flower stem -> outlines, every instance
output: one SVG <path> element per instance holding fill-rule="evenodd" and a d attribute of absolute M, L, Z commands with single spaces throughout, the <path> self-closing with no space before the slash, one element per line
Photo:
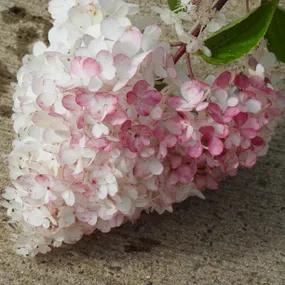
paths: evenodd
<path fill-rule="evenodd" d="M 184 55 L 186 55 L 186 59 L 188 72 L 188 76 L 191 80 L 195 79 L 195 75 L 194 75 L 192 67 L 190 54 L 188 52 Z"/>
<path fill-rule="evenodd" d="M 180 47 L 185 43 L 181 42 L 172 42 L 174 43 L 170 43 L 171 47 Z"/>
<path fill-rule="evenodd" d="M 202 24 L 199 24 L 193 29 L 191 34 L 195 37 L 198 37 L 200 33 L 203 29 L 201 25 Z"/>
<path fill-rule="evenodd" d="M 255 70 L 257 65 L 258 65 L 258 61 L 256 59 L 253 55 L 249 55 L 248 60 L 248 64 L 251 69 Z"/>
<path fill-rule="evenodd" d="M 175 65 L 185 53 L 186 55 L 187 49 L 187 44 L 180 42 L 176 43 L 174 43 L 170 46 L 176 47 L 178 46 L 179 48 L 175 55 L 174 54 L 173 58 Z M 229 0 L 218 0 L 216 4 L 213 7 L 214 10 L 219 11 L 220 11 L 227 2 Z M 198 24 L 193 30 L 191 34 L 195 37 L 198 37 L 201 32 L 205 27 L 204 27 L 200 24 Z M 188 58 L 190 62 L 190 68 L 189 77 L 192 76 L 194 77 L 193 73 L 190 59 L 190 55 L 188 56 L 187 54 L 187 65 L 189 65 Z"/>
<path fill-rule="evenodd" d="M 222 9 L 227 2 L 229 0 L 219 0 L 213 7 L 214 10 L 219 11 Z M 203 31 L 205 27 L 201 26 L 201 24 L 199 24 L 193 29 L 192 34 L 193 36 L 198 37 L 201 31 Z"/>
<path fill-rule="evenodd" d="M 218 0 L 216 4 L 214 5 L 213 9 L 217 10 L 215 11 L 220 11 L 223 7 L 228 1 L 229 0 Z"/>
<path fill-rule="evenodd" d="M 173 57 L 173 58 L 175 65 L 184 54 L 185 54 L 186 50 L 186 45 L 184 42 L 182 46 L 180 46 L 180 47 L 176 53 Z"/>

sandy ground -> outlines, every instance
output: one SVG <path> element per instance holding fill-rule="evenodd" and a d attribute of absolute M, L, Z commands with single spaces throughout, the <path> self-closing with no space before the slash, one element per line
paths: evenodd
<path fill-rule="evenodd" d="M 136 226 L 128 224 L 107 235 L 98 233 L 84 239 L 74 246 L 66 246 L 47 255 L 29 259 L 18 257 L 12 251 L 10 239 L 13 229 L 7 225 L 7 219 L 2 209 L 0 213 L 0 221 L 2 229 L 0 233 L 0 284 L 35 284 L 52 285 L 71 284 L 118 285 L 122 284 L 139 285 L 211 285 L 246 284 L 281 285 L 285 283 L 285 123 L 282 122 L 272 143 L 269 154 L 259 162 L 255 168 L 249 171 L 240 171 L 238 177 L 226 181 L 218 192 L 208 192 L 206 201 L 191 199 L 177 206 L 174 214 L 144 216 Z M 11 130 L 11 90 L 10 83 L 15 80 L 15 73 L 21 62 L 22 56 L 30 50 L 30 46 L 36 39 L 46 39 L 46 33 L 50 26 L 50 20 L 47 11 L 47 0 L 0 0 L 0 156 L 0 187 L 1 191 L 8 183 L 7 172 L 3 163 L 5 156 L 9 151 L 13 134 Z M 143 5 L 145 11 L 161 1 L 142 1 L 137 1 Z M 239 14 L 237 8 L 239 1 L 234 1 L 228 13 Z"/>

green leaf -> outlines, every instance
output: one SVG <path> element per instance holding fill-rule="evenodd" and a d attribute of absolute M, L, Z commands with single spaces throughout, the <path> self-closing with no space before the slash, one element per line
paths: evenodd
<path fill-rule="evenodd" d="M 168 4 L 169 8 L 173 11 L 177 9 L 180 5 L 180 0 L 168 0 Z"/>
<path fill-rule="evenodd" d="M 285 62 L 285 14 L 285 10 L 279 7 L 276 11 L 274 15 L 273 19 L 265 37 L 268 39 L 268 49 L 275 54 L 278 59 L 279 60 Z"/>
<path fill-rule="evenodd" d="M 211 37 L 205 41 L 205 45 L 211 50 L 212 55 L 211 57 L 201 54 L 202 58 L 209 63 L 214 64 L 224 64 L 229 63 L 241 57 L 246 54 L 259 43 L 259 42 L 265 35 L 268 29 L 279 1 L 277 0 L 273 0 L 263 4 L 253 12 L 247 16 L 226 26 Z"/>

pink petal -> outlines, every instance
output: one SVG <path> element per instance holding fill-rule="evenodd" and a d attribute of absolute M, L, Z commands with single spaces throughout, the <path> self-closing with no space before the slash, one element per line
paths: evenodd
<path fill-rule="evenodd" d="M 252 144 L 256 146 L 264 146 L 265 145 L 265 141 L 260 137 L 256 137 L 252 140 Z"/>
<path fill-rule="evenodd" d="M 241 153 L 241 154 L 239 158 L 241 162 L 241 165 L 245 167 L 249 168 L 253 167 L 256 163 L 257 158 L 256 153 L 255 153 L 252 151 L 248 151 Z"/>
<path fill-rule="evenodd" d="M 150 114 L 152 107 L 150 105 L 146 104 L 143 102 L 138 102 L 138 104 L 136 104 L 136 111 L 137 111 L 139 115 L 144 116 L 148 116 Z"/>
<path fill-rule="evenodd" d="M 170 156 L 170 158 L 171 168 L 174 169 L 178 168 L 180 166 L 182 162 L 182 160 L 181 156 L 175 155 L 174 155 Z"/>
<path fill-rule="evenodd" d="M 63 105 L 67 110 L 72 111 L 78 110 L 79 108 L 78 104 L 76 103 L 75 96 L 73 95 L 67 95 L 63 97 L 62 102 Z"/>
<path fill-rule="evenodd" d="M 196 80 L 192 81 L 188 81 L 182 84 L 181 89 L 181 93 L 183 98 L 190 104 L 195 107 L 198 103 L 200 103 L 204 96 L 206 89 L 207 85 L 198 81 L 194 81 Z"/>
<path fill-rule="evenodd" d="M 174 119 L 170 119 L 165 122 L 165 125 L 167 129 L 171 134 L 176 135 L 181 135 L 182 133 L 182 125 L 180 120 Z"/>
<path fill-rule="evenodd" d="M 203 148 L 200 142 L 197 142 L 195 145 L 187 148 L 187 153 L 190 157 L 195 158 L 196 158 L 200 157 L 203 152 Z"/>
<path fill-rule="evenodd" d="M 148 90 L 149 86 L 150 85 L 146 82 L 148 81 L 142 80 L 139 81 L 135 84 L 133 88 L 133 92 L 139 95 L 144 93 L 144 92 Z"/>
<path fill-rule="evenodd" d="M 71 62 L 71 67 L 70 65 L 71 73 L 71 74 L 75 75 L 79 75 L 82 68 L 82 57 L 75 57 Z"/>
<path fill-rule="evenodd" d="M 209 141 L 208 145 L 208 149 L 210 153 L 214 156 L 216 156 L 220 155 L 223 151 L 224 147 L 223 142 L 219 139 L 217 137 L 213 136 L 211 140 Z"/>
<path fill-rule="evenodd" d="M 152 90 L 150 90 L 146 92 L 143 96 L 143 101 L 147 104 L 153 106 L 159 104 L 162 98 L 162 96 L 160 92 Z"/>
<path fill-rule="evenodd" d="M 182 110 L 181 110 L 181 106 L 182 106 L 184 102 L 185 104 L 185 99 L 184 101 L 181 97 L 175 96 L 174 96 L 170 98 L 169 97 L 168 102 L 169 106 L 178 111 L 184 111 Z"/>
<path fill-rule="evenodd" d="M 247 120 L 248 118 L 248 114 L 246 113 L 241 112 L 236 116 L 234 117 L 234 121 L 235 121 L 239 129 L 240 128 L 241 128 Z"/>
<path fill-rule="evenodd" d="M 214 85 L 215 85 L 223 89 L 227 88 L 229 85 L 232 78 L 232 76 L 231 72 L 227 71 L 224 72 L 218 76 L 219 77 L 215 80 Z"/>
<path fill-rule="evenodd" d="M 224 119 L 222 114 L 222 110 L 221 110 L 220 106 L 215 103 L 209 103 L 208 110 L 209 115 L 218 123 L 222 124 L 224 123 Z"/>
<path fill-rule="evenodd" d="M 245 75 L 241 73 L 237 75 L 234 81 L 235 85 L 242 90 L 246 90 L 249 87 L 250 83 L 249 78 Z"/>
<path fill-rule="evenodd" d="M 233 117 L 237 116 L 240 112 L 240 109 L 237 107 L 229 107 L 226 111 L 224 115 L 224 122 L 227 123 L 231 121 L 232 121 Z"/>
<path fill-rule="evenodd" d="M 194 175 L 196 174 L 197 170 L 197 166 L 195 161 L 194 160 L 189 164 L 180 166 L 177 170 L 176 172 L 179 178 L 180 182 L 186 184 L 193 181 Z"/>
<path fill-rule="evenodd" d="M 83 69 L 86 74 L 86 75 L 90 76 L 90 77 L 99 75 L 101 71 L 101 67 L 97 61 L 95 59 L 91 58 L 86 58 L 83 62 Z"/>
<path fill-rule="evenodd" d="M 199 103 L 196 108 L 196 111 L 199 112 L 203 111 L 204 110 L 208 107 L 209 103 L 207 102 L 201 102 L 203 103 Z"/>
<path fill-rule="evenodd" d="M 75 57 L 71 62 L 71 74 L 78 76 L 83 76 L 85 75 L 90 77 L 98 75 L 101 71 L 101 68 L 97 61 L 95 59 L 87 57 L 83 57 L 77 56 L 79 57 Z"/>
<path fill-rule="evenodd" d="M 92 95 L 81 92 L 78 92 L 76 95 L 76 96 L 75 100 L 78 105 L 82 107 L 86 107 L 90 105 L 93 99 L 93 96 Z"/>
<path fill-rule="evenodd" d="M 201 127 L 199 130 L 204 136 L 211 137 L 214 135 L 215 131 L 214 127 L 212 126 L 203 126 L 205 127 Z"/>
<path fill-rule="evenodd" d="M 127 93 L 127 103 L 131 105 L 131 104 L 135 104 L 133 103 L 137 100 L 137 96 L 135 92 L 131 91 Z"/>
<path fill-rule="evenodd" d="M 124 87 L 128 82 L 135 74 L 137 71 L 138 66 L 133 65 L 131 59 L 127 56 L 123 54 L 119 54 L 114 57 L 114 64 L 117 72 L 116 73 L 118 78 L 118 82 L 114 85 L 113 91 L 117 91 Z"/>
<path fill-rule="evenodd" d="M 102 69 L 102 71 L 100 75 L 102 77 L 106 80 L 112 80 L 115 76 L 116 70 L 114 66 L 114 63 L 113 56 L 109 51 L 103 50 L 96 55 L 96 59 L 100 65 Z"/>
<path fill-rule="evenodd" d="M 157 106 L 153 108 L 150 114 L 150 116 L 153 120 L 157 120 L 161 119 L 161 118 L 163 114 L 163 110 L 158 106 Z"/>
<path fill-rule="evenodd" d="M 128 118 L 126 114 L 122 111 L 116 111 L 112 113 L 107 115 L 105 119 L 107 121 L 111 124 L 115 126 L 118 125 L 122 125 Z"/>

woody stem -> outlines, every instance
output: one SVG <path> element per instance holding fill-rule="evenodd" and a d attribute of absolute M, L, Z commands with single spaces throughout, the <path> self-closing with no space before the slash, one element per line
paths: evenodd
<path fill-rule="evenodd" d="M 186 56 L 186 60 L 188 72 L 188 76 L 191 80 L 195 79 L 195 75 L 194 75 L 191 62 L 191 58 L 189 53 L 186 53 L 185 56 Z"/>
<path fill-rule="evenodd" d="M 173 58 L 175 65 L 184 54 L 185 54 L 186 50 L 186 45 L 184 42 L 183 45 L 182 44 L 176 53 L 173 57 Z"/>
<path fill-rule="evenodd" d="M 227 2 L 229 0 L 218 0 L 216 4 L 214 5 L 213 9 L 217 10 L 215 11 L 220 11 Z"/>
<path fill-rule="evenodd" d="M 186 53 L 187 49 L 186 50 L 187 44 L 180 42 L 176 43 L 175 43 L 171 46 L 179 46 L 179 48 L 175 55 L 173 57 L 175 65 L 185 53 Z M 229 0 L 218 0 L 216 4 L 213 7 L 216 11 L 220 11 L 227 2 Z M 198 24 L 193 30 L 191 34 L 195 37 L 198 37 L 200 33 L 204 28 L 201 24 Z"/>

